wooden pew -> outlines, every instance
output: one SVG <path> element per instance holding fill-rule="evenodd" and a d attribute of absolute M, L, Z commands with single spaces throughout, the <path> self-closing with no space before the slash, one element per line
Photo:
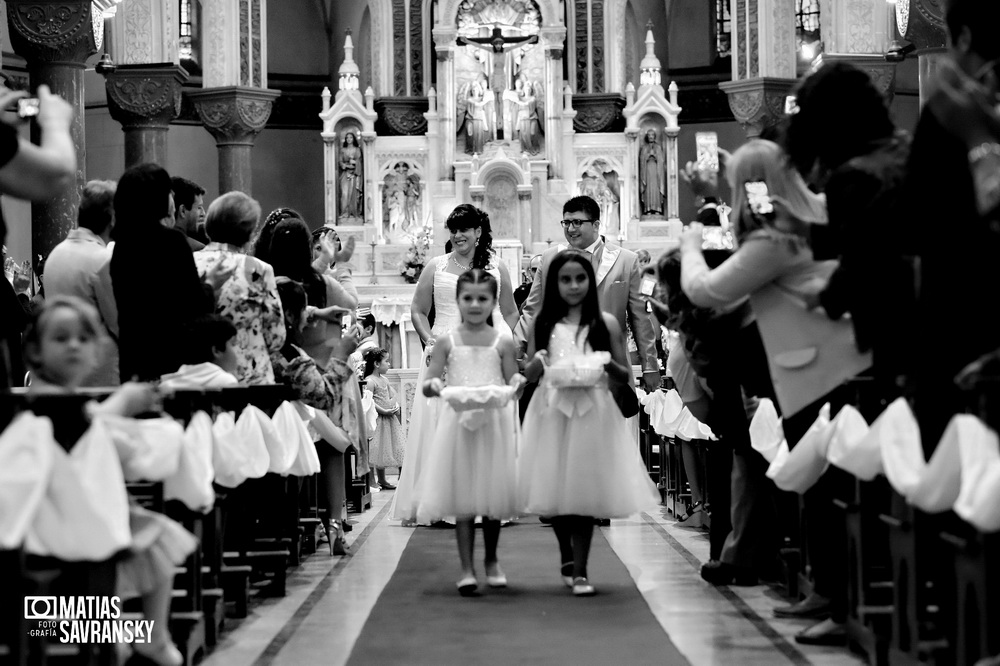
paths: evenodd
<path fill-rule="evenodd" d="M 107 644 L 62 645 L 54 639 L 28 636 L 28 630 L 36 627 L 36 623 L 24 620 L 24 596 L 115 596 L 117 583 L 117 561 L 126 554 L 121 552 L 106 560 L 70 562 L 51 557 L 33 555 L 17 550 L 0 553 L 0 564 L 4 573 L 4 584 L 0 586 L 0 619 L 4 620 L 0 629 L 0 643 L 8 661 L 13 664 L 46 663 L 53 659 L 67 659 L 82 665 L 112 666 L 116 660 L 115 646 Z M 20 388 L 0 393 L 0 432 L 19 411 L 31 411 L 52 421 L 54 438 L 67 451 L 72 449 L 86 430 L 86 424 L 79 419 L 64 416 L 82 410 L 85 403 L 92 399 L 92 395 L 30 394 Z"/>

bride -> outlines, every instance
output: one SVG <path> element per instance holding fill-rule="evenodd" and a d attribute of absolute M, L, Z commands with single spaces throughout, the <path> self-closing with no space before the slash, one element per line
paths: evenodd
<path fill-rule="evenodd" d="M 444 223 L 450 234 L 453 251 L 430 260 L 422 272 L 411 305 L 411 317 L 414 327 L 425 347 L 416 386 L 422 386 L 428 358 L 436 337 L 456 327 L 460 322 L 456 299 L 457 276 L 473 268 L 483 268 L 496 277 L 499 285 L 498 304 L 492 315 L 492 326 L 503 334 L 510 335 L 518 319 L 511 280 L 506 266 L 499 261 L 492 247 L 492 232 L 488 214 L 469 204 L 459 204 Z M 414 521 L 418 499 L 413 494 L 427 448 L 425 444 L 433 434 L 441 401 L 424 398 L 418 390 L 414 397 L 407 437 L 405 460 L 396 492 L 393 518 L 407 522 Z M 432 306 L 435 314 L 432 328 L 428 319 Z"/>

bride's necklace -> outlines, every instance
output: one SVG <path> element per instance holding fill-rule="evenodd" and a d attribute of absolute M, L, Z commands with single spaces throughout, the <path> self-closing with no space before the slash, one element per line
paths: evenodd
<path fill-rule="evenodd" d="M 461 269 L 463 272 L 471 269 L 471 261 L 469 266 L 463 265 L 455 258 L 457 254 L 453 252 L 451 255 L 451 260 L 457 268 Z"/>

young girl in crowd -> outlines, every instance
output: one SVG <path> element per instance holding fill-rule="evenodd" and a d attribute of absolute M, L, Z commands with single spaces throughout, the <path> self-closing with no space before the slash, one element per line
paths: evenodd
<path fill-rule="evenodd" d="M 530 403 L 523 423 L 524 443 L 518 462 L 520 503 L 530 512 L 550 517 L 559 543 L 563 581 L 578 596 L 594 595 L 595 590 L 588 580 L 587 564 L 595 518 L 622 518 L 659 503 L 659 496 L 644 467 L 628 425 L 608 388 L 611 381 L 626 389 L 632 386 L 631 368 L 627 361 L 624 336 L 615 318 L 600 311 L 595 275 L 588 257 L 576 251 L 562 251 L 552 260 L 546 280 L 545 296 L 528 341 L 529 362 L 524 370 L 528 381 L 542 380 Z M 610 352 L 610 358 L 595 385 L 560 388 L 546 372 L 550 366 L 580 363 L 589 352 Z"/>
<path fill-rule="evenodd" d="M 418 521 L 429 524 L 449 516 L 456 516 L 456 532 L 462 575 L 456 586 L 463 597 L 475 594 L 478 585 L 473 564 L 474 519 L 481 515 L 484 538 L 486 579 L 489 587 L 506 587 L 507 580 L 498 563 L 497 548 L 502 520 L 520 513 L 516 498 L 515 458 L 516 418 L 509 400 L 525 379 L 518 373 L 514 346 L 511 338 L 496 331 L 487 321 L 496 305 L 497 283 L 493 276 L 481 269 L 472 269 L 459 276 L 457 282 L 457 303 L 462 323 L 447 334 L 439 337 L 434 347 L 423 388 L 424 396 L 441 396 L 446 386 L 443 377 L 447 374 L 447 387 L 469 387 L 460 392 L 466 396 L 477 395 L 484 399 L 481 409 L 457 411 L 448 404 L 443 406 L 422 473 L 416 487 Z"/>
<path fill-rule="evenodd" d="M 403 435 L 399 417 L 400 407 L 395 394 L 384 375 L 390 368 L 388 351 L 380 348 L 366 350 L 364 357 L 365 364 L 364 375 L 368 387 L 372 392 L 376 410 L 378 414 L 377 423 L 370 446 L 370 465 L 375 469 L 379 486 L 386 490 L 395 490 L 395 486 L 388 483 L 385 476 L 386 467 L 401 467 L 403 460 Z"/>
<path fill-rule="evenodd" d="M 130 504 L 129 513 L 132 542 L 129 555 L 118 564 L 117 594 L 124 598 L 141 597 L 145 618 L 153 621 L 152 643 L 135 643 L 131 646 L 137 653 L 161 666 L 180 666 L 184 659 L 173 643 L 167 627 L 175 570 L 197 546 L 195 538 L 176 522 L 166 517 Z M 76 297 L 56 296 L 44 302 L 25 332 L 24 345 L 25 358 L 32 372 L 30 391 L 49 393 L 71 392 L 78 388 L 97 366 L 103 329 L 97 311 L 89 304 Z M 77 413 L 63 413 L 50 415 L 60 421 L 58 430 L 83 436 L 94 416 L 101 414 L 129 417 L 152 410 L 156 400 L 155 393 L 149 385 L 126 383 L 100 405 L 90 405 Z"/>
<path fill-rule="evenodd" d="M 335 425 L 340 428 L 343 419 L 344 383 L 349 380 L 356 380 L 356 376 L 345 361 L 333 355 L 324 371 L 299 345 L 308 320 L 308 303 L 305 289 L 301 283 L 282 276 L 276 280 L 286 325 L 286 341 L 280 351 L 270 354 L 276 381 L 290 385 L 295 389 L 298 399 L 307 405 L 327 412 Z M 321 466 L 319 482 L 321 496 L 329 517 L 324 526 L 329 542 L 330 555 L 348 555 L 342 521 L 345 502 L 343 487 L 333 475 L 343 475 L 343 453 L 324 441 L 318 441 L 316 446 Z M 356 344 L 356 337 L 347 331 L 342 340 L 341 352 L 349 354 L 353 350 L 352 341 Z M 350 444 L 350 436 L 342 429 L 343 440 L 337 443 L 344 449 Z"/>

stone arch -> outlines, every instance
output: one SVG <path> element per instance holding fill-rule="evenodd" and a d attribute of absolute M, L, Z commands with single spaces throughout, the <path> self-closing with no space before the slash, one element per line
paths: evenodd
<path fill-rule="evenodd" d="M 480 170 L 475 184 L 481 185 L 485 186 L 490 180 L 499 175 L 505 175 L 510 177 L 519 185 L 525 184 L 524 175 L 513 163 L 500 161 L 496 161 L 486 165 Z"/>
<path fill-rule="evenodd" d="M 548 27 L 563 26 L 559 0 L 535 0 L 539 8 L 542 26 Z M 462 0 L 440 0 L 436 26 L 444 28 L 452 28 L 456 25 L 458 10 Z"/>

